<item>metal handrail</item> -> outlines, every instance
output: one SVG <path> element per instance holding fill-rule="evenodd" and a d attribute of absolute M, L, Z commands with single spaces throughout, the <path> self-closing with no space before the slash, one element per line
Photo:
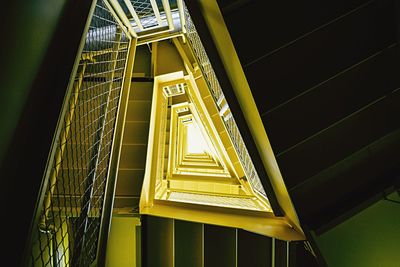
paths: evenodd
<path fill-rule="evenodd" d="M 113 0 L 94 0 L 92 9 L 89 15 L 75 63 L 55 135 L 54 140 L 43 180 L 43 184 L 33 227 L 30 248 L 30 264 L 34 266 L 59 266 L 63 264 L 70 266 L 89 266 L 100 257 L 104 259 L 104 251 L 111 215 L 118 153 L 122 125 L 119 112 L 126 112 L 120 104 L 127 101 L 126 92 L 129 91 L 131 78 L 126 72 L 133 72 L 127 62 L 132 65 L 136 40 L 127 25 L 118 16 L 112 5 Z"/>

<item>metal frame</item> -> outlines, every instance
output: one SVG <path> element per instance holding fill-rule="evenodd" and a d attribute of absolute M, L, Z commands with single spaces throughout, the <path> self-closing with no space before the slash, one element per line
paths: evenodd
<path fill-rule="evenodd" d="M 124 2 L 126 5 L 133 18 L 137 25 L 140 30 L 144 30 L 144 29 L 138 16 L 132 4 L 129 0 L 124 0 Z"/>
<path fill-rule="evenodd" d="M 162 0 L 162 2 L 166 16 L 169 27 L 169 30 L 174 30 L 174 26 L 170 8 L 169 1 L 167 0 Z"/>
<path fill-rule="evenodd" d="M 155 16 L 159 25 L 163 24 L 162 23 L 162 20 L 161 19 L 159 10 L 157 4 L 155 0 L 150 0 L 150 2 L 152 6 Z"/>
<path fill-rule="evenodd" d="M 119 100 L 117 120 L 117 125 L 114 130 L 114 134 L 115 138 L 112 143 L 111 148 L 110 167 L 107 174 L 106 197 L 103 203 L 103 211 L 98 242 L 97 253 L 97 264 L 103 265 L 105 261 L 105 252 L 110 224 L 116 180 L 120 154 L 119 155 L 124 125 L 124 119 L 126 115 L 126 106 L 128 101 L 130 85 L 136 46 L 140 44 L 161 40 L 159 36 L 166 39 L 171 37 L 171 33 L 162 32 L 147 41 L 138 42 L 138 36 L 117 0 L 103 0 L 117 21 L 122 30 L 126 33 L 130 40 L 129 47 L 128 59 L 123 76 L 123 85 L 121 89 L 121 96 Z M 234 121 L 228 105 L 224 99 L 222 91 L 218 92 L 213 92 L 215 82 L 211 82 L 207 79 L 212 71 L 211 65 L 200 64 L 203 75 L 208 82 L 214 97 L 214 100 L 227 127 Z M 73 77 L 77 74 L 80 59 L 77 55 L 75 62 L 68 89 L 67 95 L 71 95 L 73 91 L 79 91 L 82 83 L 83 75 L 86 69 L 86 64 L 84 64 L 79 75 L 79 82 L 75 86 Z M 248 153 L 241 138 L 239 130 L 234 122 L 233 128 L 239 134 L 231 133 L 231 138 L 234 143 L 240 143 L 239 155 L 243 158 L 241 151 L 244 149 Z M 182 28 L 182 33 L 174 34 L 177 36 L 185 36 L 186 30 L 186 22 L 184 18 L 183 4 L 182 0 L 177 0 Z M 162 0 L 170 32 L 174 29 L 173 21 L 168 0 Z M 45 180 L 42 189 L 47 188 L 49 180 L 51 185 L 55 184 L 55 180 L 59 169 L 53 170 L 47 168 L 46 177 L 52 177 Z M 97 0 L 94 0 L 90 15 L 88 18 L 83 36 L 81 42 L 78 55 L 82 52 L 85 39 L 93 12 Z M 128 0 L 124 0 L 133 18 L 138 25 L 139 29 L 143 30 L 140 20 L 135 11 L 132 5 Z M 64 149 L 56 151 L 52 150 L 51 155 L 53 155 L 50 160 L 48 166 L 52 161 L 57 163 L 63 155 Z M 60 125 L 57 125 L 57 131 L 62 140 L 67 139 L 69 134 L 69 126 L 65 128 L 63 133 L 60 133 Z M 159 24 L 161 25 L 161 18 L 155 0 L 150 0 Z M 62 114 L 65 114 L 67 107 L 76 106 L 77 96 L 72 101 L 70 106 L 67 100 L 64 104 Z M 99 150 L 102 145 L 102 139 L 106 117 L 105 115 L 102 122 L 103 126 L 99 136 Z M 45 199 L 43 191 L 40 200 L 45 206 L 49 204 L 51 192 Z M 117 52 L 112 60 L 115 67 L 118 54 Z M 74 113 L 67 115 L 67 122 L 72 119 Z M 93 188 L 89 188 L 89 197 L 91 197 Z M 242 164 L 245 169 L 250 165 L 246 163 Z M 98 164 L 98 158 L 94 163 L 95 169 Z M 95 55 L 87 55 L 89 60 Z M 46 220 L 47 214 L 40 219 Z M 114 76 L 114 72 L 111 72 L 111 80 Z M 117 50 L 121 44 L 117 43 Z M 110 98 L 110 91 L 107 97 Z M 104 107 L 107 111 L 108 106 Z M 90 206 L 85 209 L 89 210 Z M 113 179 L 109 179 L 112 175 Z M 260 193 L 265 196 L 265 193 Z"/>
<path fill-rule="evenodd" d="M 117 0 L 104 0 L 109 6 L 111 12 L 113 12 L 116 19 L 120 20 L 120 24 L 123 29 L 126 29 L 133 38 L 137 38 L 138 37 L 130 22 L 125 13 L 121 7 Z"/>
<path fill-rule="evenodd" d="M 77 93 L 82 85 L 84 73 L 87 67 L 87 63 L 84 63 L 78 76 L 78 83 L 76 84 L 75 78 L 77 74 L 81 60 L 84 59 L 92 60 L 94 56 L 101 55 L 84 55 L 83 51 L 87 35 L 95 8 L 97 4 L 98 0 L 93 0 L 83 33 L 78 51 L 75 58 L 75 62 L 69 80 L 67 91 L 59 118 L 51 149 L 42 182 L 40 195 L 36 206 L 35 217 L 32 225 L 32 229 L 39 224 L 44 226 L 47 219 L 47 211 L 41 216 L 44 207 L 49 206 L 56 181 L 61 159 L 65 150 L 65 143 L 68 138 L 71 122 L 77 102 Z M 130 86 L 136 47 L 137 43 L 136 34 L 133 30 L 130 24 L 126 25 L 127 19 L 124 13 L 115 7 L 115 0 L 102 0 L 120 26 L 120 31 L 124 31 L 129 40 L 128 58 L 125 66 L 121 91 L 118 106 L 117 120 L 117 127 L 114 128 L 113 135 L 115 138 L 112 142 L 111 148 L 113 156 L 110 157 L 110 167 L 108 171 L 106 180 L 107 184 L 105 188 L 106 196 L 103 203 L 103 213 L 101 217 L 101 222 L 98 240 L 97 253 L 95 264 L 105 262 L 105 252 L 110 224 L 116 179 L 116 172 L 119 161 L 119 152 L 121 144 L 124 121 Z M 104 124 L 107 116 L 107 112 L 105 112 L 99 138 L 98 146 L 101 146 L 101 142 L 104 129 Z M 28 240 L 29 247 L 26 254 L 30 254 L 32 243 L 38 231 L 32 231 L 32 237 Z M 111 68 L 115 69 L 117 63 L 118 53 L 114 53 Z M 61 138 L 61 149 L 56 148 L 57 138 Z M 50 187 L 51 192 L 45 196 L 49 183 L 54 186 Z M 111 82 L 107 98 L 109 99 L 112 86 Z M 114 70 L 109 74 L 112 81 L 114 76 Z M 116 50 L 119 51 L 120 43 L 116 42 Z M 30 257 L 26 255 L 26 264 Z M 49 232 L 52 229 L 42 229 Z M 76 95 L 71 99 L 74 91 Z M 95 169 L 98 164 L 96 158 Z M 55 170 L 49 166 L 56 166 Z M 93 189 L 87 191 L 92 194 Z M 109 102 L 107 100 L 106 111 Z M 63 130 L 63 125 L 67 125 L 64 129 Z M 109 179 L 112 175 L 114 179 Z M 66 117 L 66 120 L 60 119 Z M 85 209 L 89 211 L 90 207 Z"/>
<path fill-rule="evenodd" d="M 159 113 L 163 94 L 161 90 L 164 85 L 170 85 L 180 83 L 182 79 L 186 77 L 182 71 L 158 76 L 155 77 L 153 90 L 149 136 L 150 136 L 147 149 L 145 177 L 143 183 L 140 201 L 140 213 L 145 214 L 203 223 L 213 224 L 245 229 L 262 235 L 273 236 L 285 240 L 298 240 L 303 239 L 301 235 L 292 229 L 285 219 L 274 216 L 272 212 L 263 212 L 247 209 L 232 209 L 221 206 L 200 205 L 205 203 L 199 203 L 195 204 L 184 196 L 186 203 L 179 203 L 157 198 L 155 195 L 155 179 L 157 171 L 158 157 L 157 152 L 160 148 L 160 143 L 158 137 L 160 130 L 160 123 L 161 118 Z M 198 86 L 192 73 L 185 82 L 190 84 Z M 202 92 L 209 93 L 204 82 Z M 209 99 L 210 105 L 215 103 Z M 221 119 L 216 112 L 216 118 Z"/>
<path fill-rule="evenodd" d="M 235 167 L 231 164 L 226 165 L 223 163 L 229 162 L 229 155 L 220 150 L 224 145 L 219 138 L 210 116 L 209 114 L 204 117 L 199 116 L 198 111 L 207 114 L 208 107 L 200 99 L 205 96 L 200 94 L 193 88 L 198 88 L 191 74 L 184 79 L 178 78 L 169 82 L 160 84 L 157 92 L 154 92 L 153 96 L 158 92 L 159 97 L 163 97 L 161 89 L 168 85 L 186 84 L 186 92 L 191 100 L 195 102 L 190 104 L 186 102 L 179 104 L 175 104 L 171 109 L 171 114 L 170 131 L 171 135 L 169 145 L 169 156 L 167 172 L 167 180 L 164 181 L 164 187 L 169 185 L 171 182 L 182 180 L 182 178 L 171 176 L 175 174 L 179 175 L 181 171 L 191 171 L 194 175 L 196 172 L 190 162 L 185 163 L 184 160 L 185 156 L 184 149 L 185 148 L 184 141 L 184 130 L 178 122 L 187 117 L 193 117 L 199 124 L 200 129 L 204 136 L 210 135 L 211 139 L 205 141 L 210 142 L 217 142 L 208 144 L 212 151 L 213 159 L 215 164 L 222 164 L 220 169 L 215 175 L 221 178 L 211 178 L 203 179 L 201 177 L 195 178 L 204 181 L 221 183 L 220 179 L 224 177 L 220 175 L 230 175 L 237 179 L 237 185 L 241 185 L 250 192 L 252 192 L 263 205 L 269 207 L 268 203 L 263 201 L 250 187 L 247 182 L 237 177 Z M 179 119 L 176 117 L 178 116 L 176 111 L 184 107 L 186 107 L 189 112 L 189 109 L 192 115 L 184 115 Z M 164 188 L 159 191 L 157 189 L 156 199 L 164 200 L 166 192 Z M 224 196 L 226 200 L 230 197 L 241 198 L 252 198 L 249 196 L 226 195 L 222 192 L 217 194 L 223 196 Z M 154 152 L 164 147 L 164 139 L 162 138 L 157 142 L 158 148 Z M 199 172 L 198 175 L 206 175 L 204 172 L 206 167 L 196 166 Z M 177 193 L 190 193 L 176 188 L 171 191 Z M 157 158 L 165 159 L 160 152 Z M 159 181 L 160 174 L 158 172 L 156 180 Z M 215 170 L 211 165 L 210 174 L 213 173 L 212 169 Z M 157 109 L 161 109 L 161 105 L 157 105 Z M 208 131 L 206 131 L 205 125 L 208 125 Z M 233 183 L 227 180 L 226 183 L 231 184 Z M 215 194 L 209 191 L 209 194 L 213 195 Z M 158 130 L 158 134 L 163 131 Z M 232 146 L 229 142 L 228 146 Z M 190 181 L 189 177 L 186 181 Z M 210 119 L 205 119 L 210 117 Z"/>
<path fill-rule="evenodd" d="M 214 65 L 214 59 L 219 60 L 218 56 L 213 49 L 210 54 L 203 45 L 203 41 L 207 44 L 208 49 L 212 40 L 207 36 L 205 42 L 202 35 L 202 39 L 198 38 L 198 46 L 194 47 L 192 42 L 187 42 L 189 45 L 184 52 L 176 45 L 180 54 L 186 54 L 191 57 L 191 62 L 184 62 L 187 70 L 193 70 L 192 74 L 194 80 L 205 79 L 208 87 L 213 97 L 213 102 L 218 110 L 221 111 L 220 117 L 229 133 L 231 142 L 235 143 L 236 153 L 241 157 L 241 164 L 247 171 L 248 177 L 257 176 L 257 172 L 262 178 L 257 183 L 261 184 L 261 189 L 254 193 L 259 197 L 270 203 L 273 209 L 274 213 L 269 215 L 263 220 L 262 224 L 268 225 L 273 232 L 266 229 L 252 229 L 253 226 L 250 221 L 257 224 L 258 216 L 252 217 L 250 216 L 246 218 L 250 214 L 231 214 L 225 213 L 218 209 L 213 210 L 212 208 L 200 211 L 196 209 L 195 205 L 177 205 L 173 207 L 163 200 L 154 200 L 155 184 L 148 179 L 149 175 L 145 174 L 140 206 L 141 213 L 207 223 L 211 223 L 246 229 L 265 235 L 275 236 L 277 238 L 287 240 L 299 240 L 304 239 L 303 232 L 297 228 L 293 228 L 291 218 L 285 217 L 280 208 L 270 183 L 269 178 L 251 135 L 248 127 L 246 124 L 238 102 L 230 91 L 230 85 L 225 76 L 222 79 L 223 84 L 219 84 L 219 78 L 211 65 L 211 58 Z M 154 168 L 155 160 L 148 152 L 147 159 L 148 164 L 145 168 Z M 153 100 L 152 115 L 157 111 L 155 107 L 159 102 L 153 93 Z M 149 136 L 153 136 L 158 131 L 157 127 L 150 125 L 150 131 Z M 159 147 L 154 140 L 152 144 L 149 140 L 149 146 L 152 145 L 155 152 Z M 184 37 L 190 39 L 189 35 L 198 32 L 190 32 L 189 29 Z M 203 31 L 206 26 L 204 21 L 200 21 L 200 26 Z M 185 38 L 181 41 L 175 39 L 174 44 L 179 43 L 183 45 Z M 187 19 L 185 29 L 191 28 Z M 268 200 L 266 197 L 264 190 L 268 190 Z M 228 90 L 228 95 L 225 100 L 225 90 Z M 222 85 L 229 88 L 222 91 Z M 185 12 L 186 19 L 191 15 Z M 189 0 L 191 6 L 197 6 Z M 242 136 L 243 127 L 246 135 Z M 155 79 L 155 86 L 157 86 L 157 79 Z M 206 59 L 205 61 L 198 58 L 200 57 Z M 198 26 L 198 20 L 196 20 L 196 27 Z M 196 14 L 196 19 L 201 15 Z M 153 54 L 158 52 L 153 49 Z M 222 213 L 224 217 L 222 224 Z M 233 120 L 238 117 L 238 121 Z"/>
<path fill-rule="evenodd" d="M 186 27 L 186 23 L 185 19 L 184 10 L 183 0 L 177 0 L 177 3 L 180 17 L 181 27 L 182 32 L 185 34 L 187 33 Z"/>
<path fill-rule="evenodd" d="M 54 159 L 56 158 L 56 148 L 57 139 L 56 137 L 61 135 L 62 126 L 63 122 L 61 118 L 64 117 L 68 110 L 68 100 L 72 94 L 74 85 L 74 78 L 77 72 L 79 65 L 80 60 L 80 56 L 83 50 L 85 42 L 85 37 L 89 29 L 92 16 L 94 12 L 96 6 L 97 0 L 93 0 L 89 11 L 85 26 L 77 53 L 75 58 L 75 62 L 73 66 L 69 80 L 68 85 L 61 110 L 58 120 L 55 133 L 52 141 L 51 148 L 45 168 L 39 193 L 39 195 L 34 213 L 35 214 L 30 227 L 30 233 L 27 242 L 27 246 L 24 257 L 23 262 L 27 266 L 31 259 L 30 256 L 32 248 L 32 243 L 36 238 L 39 233 L 33 229 L 42 222 L 41 214 L 43 209 L 43 205 L 45 198 L 46 189 L 48 185 L 50 179 L 46 178 L 51 176 L 52 170 L 50 166 L 53 166 Z"/>

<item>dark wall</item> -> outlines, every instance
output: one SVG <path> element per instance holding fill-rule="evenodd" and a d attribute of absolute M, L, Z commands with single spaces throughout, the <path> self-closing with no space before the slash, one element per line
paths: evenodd
<path fill-rule="evenodd" d="M 43 0 L 39 1 L 29 0 L 27 1 L 8 1 L 3 9 L 1 29 L 2 35 L 1 49 L 0 96 L 0 183 L 2 210 L 2 225 L 6 246 L 2 250 L 10 266 L 17 266 L 23 258 L 24 250 L 40 189 L 47 159 L 68 83 L 92 1 L 66 0 Z"/>

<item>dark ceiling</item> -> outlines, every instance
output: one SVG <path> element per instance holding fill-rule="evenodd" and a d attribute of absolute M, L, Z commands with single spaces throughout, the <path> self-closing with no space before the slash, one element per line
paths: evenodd
<path fill-rule="evenodd" d="M 397 0 L 378 0 L 374 1 L 358 0 L 259 1 L 243 0 L 235 1 L 217 0 L 223 15 L 247 78 L 283 176 L 303 226 L 317 233 L 321 233 L 341 222 L 389 188 L 398 183 L 400 167 L 400 76 L 400 54 L 398 42 L 399 16 Z"/>

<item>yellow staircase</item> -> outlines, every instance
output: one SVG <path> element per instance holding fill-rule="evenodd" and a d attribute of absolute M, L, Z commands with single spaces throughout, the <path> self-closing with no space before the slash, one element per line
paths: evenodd
<path fill-rule="evenodd" d="M 152 96 L 153 88 L 153 81 L 151 69 L 151 54 L 146 46 L 138 46 L 136 50 L 128 103 L 125 120 L 125 124 L 122 139 L 122 145 L 120 153 L 120 157 L 114 201 L 114 214 L 129 214 L 138 213 L 137 207 L 138 207 L 141 190 L 144 174 L 147 148 Z"/>
<path fill-rule="evenodd" d="M 119 209 L 130 208 L 138 206 L 142 183 L 144 175 L 148 136 L 153 82 L 148 82 L 134 81 L 132 83 L 129 100 L 122 145 L 121 154 L 115 198 L 114 208 Z"/>
<path fill-rule="evenodd" d="M 107 252 L 107 266 L 193 267 L 287 266 L 288 243 L 268 237 L 255 234 L 239 229 L 183 220 L 139 214 L 139 202 L 145 174 L 146 162 L 149 158 L 148 151 L 149 138 L 154 138 L 149 132 L 154 88 L 156 82 L 136 77 L 131 87 L 123 139 L 114 206 L 114 210 Z M 223 209 L 227 208 L 226 203 L 222 203 L 226 194 L 227 200 L 232 202 L 232 195 L 239 196 L 237 205 L 247 206 L 246 214 L 251 218 L 256 211 L 252 210 L 253 200 L 246 202 L 247 197 L 242 184 L 238 179 L 232 178 L 226 167 L 210 151 L 191 153 L 178 148 L 188 141 L 189 135 L 183 135 L 174 139 L 171 135 L 177 135 L 172 127 L 179 127 L 171 123 L 173 106 L 189 99 L 182 96 L 172 98 L 166 107 L 164 136 L 161 136 L 164 163 L 162 167 L 162 174 L 167 190 L 156 196 L 155 202 L 168 202 L 170 206 L 191 205 L 207 205 L 206 199 L 219 206 L 215 209 L 223 214 Z M 161 75 L 181 69 L 183 64 L 171 64 L 168 69 L 161 61 L 175 62 L 170 60 L 179 56 L 175 44 L 165 41 L 152 45 L 153 51 L 152 56 L 143 46 L 138 48 L 135 64 L 134 76 Z M 204 103 L 210 114 L 210 121 L 216 128 L 215 136 L 221 139 L 221 144 L 227 150 L 225 157 L 231 159 L 231 165 L 240 177 L 244 176 L 238 157 L 221 121 L 221 117 L 206 87 L 205 80 L 198 75 L 196 82 L 202 93 Z M 179 160 L 174 172 L 169 171 L 168 161 L 172 152 L 179 156 Z M 168 201 L 168 192 L 178 195 L 183 201 Z M 155 48 L 164 51 L 157 59 Z M 178 145 L 173 148 L 170 140 L 175 140 Z M 264 214 L 256 220 L 265 220 Z M 274 257 L 279 254 L 280 264 Z M 229 110 L 225 110 L 225 115 L 229 116 Z M 225 101 L 223 98 L 220 104 L 224 105 Z M 207 213 L 203 213 L 206 221 Z"/>

